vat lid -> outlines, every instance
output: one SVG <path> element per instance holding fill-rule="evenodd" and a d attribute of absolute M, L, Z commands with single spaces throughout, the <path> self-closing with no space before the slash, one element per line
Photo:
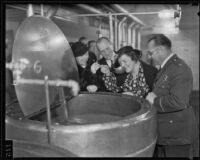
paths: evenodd
<path fill-rule="evenodd" d="M 67 80 L 71 79 L 79 82 L 78 71 L 74 56 L 70 46 L 67 40 L 62 31 L 58 28 L 56 24 L 49 19 L 45 17 L 39 16 L 32 16 L 25 19 L 18 29 L 15 38 L 13 46 L 12 55 L 12 62 L 22 62 L 27 65 L 21 72 L 21 78 L 28 79 L 38 79 L 43 80 L 47 74 L 50 80 Z M 25 116 L 32 114 L 39 111 L 44 108 L 45 108 L 46 104 L 45 88 L 43 85 L 21 84 L 16 84 L 15 88 L 17 96 L 21 109 Z M 49 86 L 49 92 L 50 104 L 52 104 L 58 96 L 58 87 Z M 65 96 L 71 96 L 70 88 L 64 87 Z M 17 77 L 16 75 L 13 70 L 13 75 L 14 81 Z"/>

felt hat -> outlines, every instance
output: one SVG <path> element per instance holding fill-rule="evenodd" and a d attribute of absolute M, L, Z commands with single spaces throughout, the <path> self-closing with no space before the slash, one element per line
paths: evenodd
<path fill-rule="evenodd" d="M 73 44 L 72 47 L 71 47 L 75 57 L 78 57 L 83 55 L 88 51 L 88 47 L 82 43 L 81 42 L 77 42 Z"/>

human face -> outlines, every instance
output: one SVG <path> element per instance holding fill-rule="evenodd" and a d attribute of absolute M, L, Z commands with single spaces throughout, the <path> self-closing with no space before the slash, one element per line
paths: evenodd
<path fill-rule="evenodd" d="M 111 60 L 113 56 L 113 51 L 112 47 L 109 42 L 105 41 L 107 40 L 102 40 L 104 41 L 101 41 L 101 43 L 98 43 L 97 46 L 99 50 L 101 55 L 107 60 Z"/>
<path fill-rule="evenodd" d="M 155 45 L 155 42 L 156 41 L 152 40 L 148 43 L 148 53 L 147 53 L 152 59 L 155 65 L 160 65 L 160 56 L 161 56 L 159 48 L 161 47 Z"/>
<path fill-rule="evenodd" d="M 77 60 L 78 65 L 83 66 L 87 66 L 87 62 L 89 57 L 89 55 L 87 51 L 84 55 L 76 57 L 76 62 Z"/>
<path fill-rule="evenodd" d="M 118 61 L 119 61 L 120 66 L 124 68 L 126 72 L 127 73 L 131 73 L 134 69 L 136 62 L 135 61 L 131 59 L 131 57 L 126 55 L 122 55 L 119 59 Z"/>

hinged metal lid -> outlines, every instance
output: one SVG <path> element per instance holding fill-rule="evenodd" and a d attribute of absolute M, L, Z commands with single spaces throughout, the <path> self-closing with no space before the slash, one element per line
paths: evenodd
<path fill-rule="evenodd" d="M 66 38 L 60 29 L 49 19 L 45 17 L 39 16 L 32 16 L 25 19 L 18 29 L 15 38 L 13 47 L 12 60 L 14 62 L 22 62 L 26 65 L 22 71 L 21 69 L 21 78 L 28 79 L 39 79 L 44 80 L 44 76 L 48 74 L 49 80 L 56 80 L 58 79 L 63 80 L 67 80 L 71 79 L 78 82 L 78 72 L 76 63 L 70 46 Z M 46 104 L 44 87 L 40 85 L 19 84 L 15 86 L 15 87 L 18 100 L 21 108 L 25 116 L 32 114 L 44 108 Z M 58 87 L 49 87 L 50 97 L 50 104 L 54 101 L 58 93 Z M 65 96 L 70 95 L 70 89 L 66 88 Z M 14 79 L 17 78 L 14 72 L 13 74 Z"/>

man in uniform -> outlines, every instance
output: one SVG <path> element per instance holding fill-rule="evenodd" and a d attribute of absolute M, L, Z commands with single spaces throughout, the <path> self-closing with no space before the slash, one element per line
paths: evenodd
<path fill-rule="evenodd" d="M 195 135 L 197 127 L 195 116 L 192 108 L 189 104 L 189 97 L 192 90 L 193 85 L 193 81 L 192 72 L 188 65 L 181 59 L 177 55 L 172 52 L 171 47 L 171 42 L 164 34 L 158 34 L 151 37 L 148 42 L 148 51 L 152 58 L 155 64 L 160 66 L 160 70 L 158 73 L 154 83 L 153 91 L 148 94 L 146 98 L 157 110 L 158 116 L 158 138 L 156 147 L 155 152 L 155 156 L 162 157 L 193 157 L 193 145 L 195 141 L 197 136 Z"/>

